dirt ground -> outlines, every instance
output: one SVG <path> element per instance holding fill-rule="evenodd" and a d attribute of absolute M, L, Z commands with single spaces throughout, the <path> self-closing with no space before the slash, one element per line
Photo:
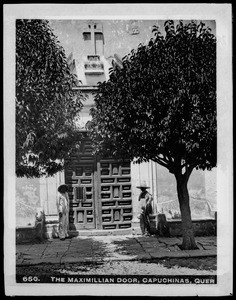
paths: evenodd
<path fill-rule="evenodd" d="M 93 264 L 89 263 L 80 263 L 60 265 L 56 264 L 45 264 L 27 267 L 28 266 L 19 266 L 16 270 L 16 274 L 29 276 L 50 275 L 100 275 L 216 275 L 216 257 L 208 257 L 206 258 L 191 258 L 185 259 L 177 258 L 179 259 L 173 258 L 162 260 L 140 261 L 110 261 Z"/>

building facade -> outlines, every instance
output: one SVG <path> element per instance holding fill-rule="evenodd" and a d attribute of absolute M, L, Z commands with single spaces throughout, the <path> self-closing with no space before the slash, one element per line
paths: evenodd
<path fill-rule="evenodd" d="M 28 207 L 32 209 L 23 216 L 17 215 L 17 225 L 32 224 L 36 211 L 42 210 L 48 219 L 54 221 L 57 217 L 56 201 L 57 195 L 57 187 L 63 183 L 68 183 L 71 209 L 70 214 L 71 230 L 121 230 L 137 231 L 139 221 L 137 217 L 139 209 L 138 199 L 139 191 L 136 187 L 144 180 L 149 187 L 154 199 L 153 203 L 154 217 L 159 213 L 165 213 L 168 219 L 180 218 L 175 180 L 174 176 L 163 167 L 151 161 L 147 163 L 137 164 L 126 162 L 119 162 L 112 159 L 106 160 L 92 155 L 91 142 L 86 134 L 85 125 L 91 118 L 89 111 L 93 104 L 93 97 L 97 90 L 98 83 L 109 79 L 109 69 L 114 65 L 121 66 L 121 58 L 137 47 L 139 43 L 147 43 L 152 36 L 152 27 L 157 21 L 131 20 L 103 21 L 93 20 L 89 21 L 81 20 L 51 20 L 50 24 L 65 50 L 71 72 L 77 75 L 78 81 L 75 89 L 87 95 L 87 99 L 81 112 L 79 125 L 85 137 L 82 147 L 73 158 L 70 166 L 63 172 L 57 174 L 51 178 L 44 178 L 32 180 L 26 179 L 17 179 L 16 185 L 17 195 L 17 203 L 21 203 L 21 207 Z M 211 212 L 216 209 L 216 170 L 208 172 L 194 170 L 189 181 L 190 204 L 192 211 L 192 218 L 197 219 L 211 217 Z M 159 22 L 159 26 L 163 26 L 163 22 Z"/>

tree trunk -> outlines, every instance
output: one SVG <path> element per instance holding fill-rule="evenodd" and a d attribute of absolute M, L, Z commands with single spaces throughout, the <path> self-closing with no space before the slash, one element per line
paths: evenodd
<path fill-rule="evenodd" d="M 182 233 L 183 241 L 182 246 L 181 248 L 186 250 L 191 249 L 196 249 L 197 247 L 195 241 L 193 226 L 191 218 L 191 214 L 189 202 L 189 195 L 187 186 L 188 178 L 188 177 L 181 174 L 178 174 L 174 176 L 176 176 L 177 186 L 177 191 L 179 202 L 182 221 Z"/>

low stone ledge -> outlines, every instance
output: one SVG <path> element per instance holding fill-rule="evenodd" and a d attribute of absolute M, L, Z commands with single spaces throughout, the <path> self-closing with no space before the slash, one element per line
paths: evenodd
<path fill-rule="evenodd" d="M 72 238 L 72 236 L 106 236 L 127 235 L 131 235 L 132 233 L 132 228 L 125 228 L 127 229 L 123 229 L 105 230 L 101 229 L 85 230 L 71 230 L 70 229 L 69 234 Z"/>
<path fill-rule="evenodd" d="M 41 241 L 42 235 L 41 226 L 39 225 L 35 226 L 17 227 L 16 228 L 16 244 L 18 244 L 30 242 L 34 242 Z"/>
<path fill-rule="evenodd" d="M 216 234 L 216 220 L 214 219 L 208 218 L 210 219 L 198 219 L 192 220 L 195 236 L 215 236 Z M 180 220 L 167 220 L 169 232 L 169 236 L 171 237 L 175 237 L 182 236 L 182 221 Z"/>

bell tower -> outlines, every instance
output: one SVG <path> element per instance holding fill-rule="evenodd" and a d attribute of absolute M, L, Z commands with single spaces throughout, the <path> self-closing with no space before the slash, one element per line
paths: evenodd
<path fill-rule="evenodd" d="M 103 27 L 101 22 L 91 21 L 87 21 L 84 26 L 82 33 L 84 52 L 87 55 L 83 59 L 83 70 L 85 81 L 84 79 L 85 85 L 92 86 L 96 86 L 99 81 L 103 81 L 106 79 L 105 75 L 105 71 L 104 64 L 105 66 L 104 55 L 104 42 Z"/>

